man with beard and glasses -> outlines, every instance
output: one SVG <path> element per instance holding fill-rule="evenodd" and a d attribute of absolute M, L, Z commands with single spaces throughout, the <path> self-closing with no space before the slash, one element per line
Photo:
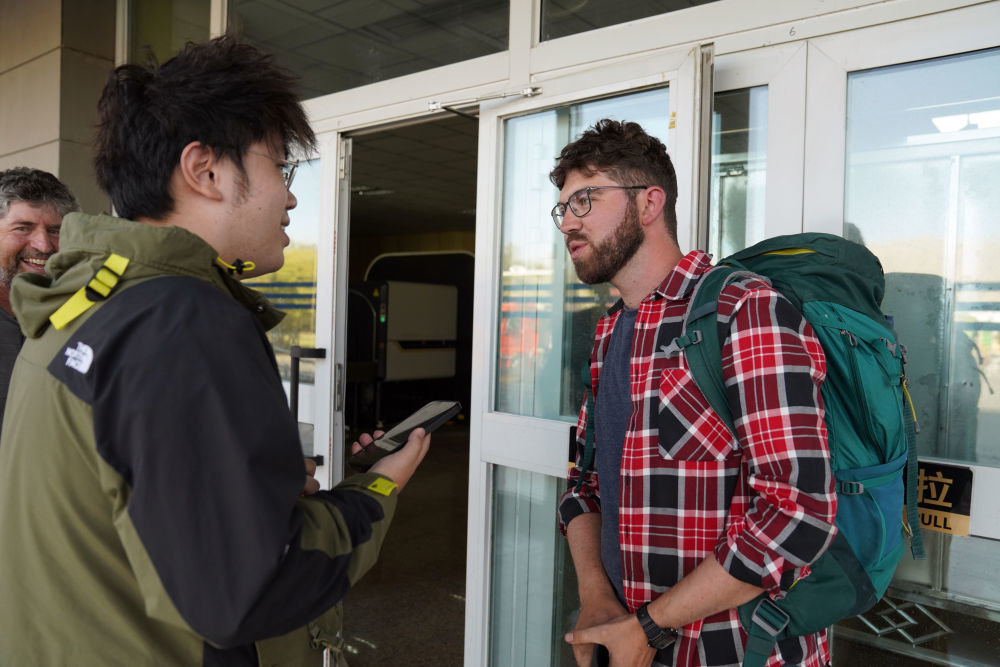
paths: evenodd
<path fill-rule="evenodd" d="M 63 216 L 79 208 L 76 200 L 67 187 L 53 175 L 44 171 L 23 166 L 0 172 L 0 417 L 2 417 L 6 402 L 9 382 L 13 366 L 24 339 L 10 304 L 10 289 L 14 277 L 22 272 L 43 273 L 46 260 L 58 250 L 59 232 Z"/>
<path fill-rule="evenodd" d="M 550 177 L 561 193 L 552 213 L 580 279 L 586 283 L 610 282 L 622 297 L 598 323 L 589 367 L 593 393 L 584 402 L 578 419 L 576 461 L 559 504 L 559 526 L 567 536 L 578 579 L 581 608 L 574 630 L 566 635 L 580 666 L 610 658 L 611 665 L 740 665 L 746 640 L 735 608 L 764 592 L 779 599 L 825 550 L 834 536 L 835 499 L 820 392 L 826 361 L 812 329 L 786 299 L 757 277 L 746 276 L 726 286 L 719 299 L 718 320 L 726 389 L 738 436 L 734 438 L 698 389 L 676 344 L 695 287 L 711 267 L 711 257 L 700 250 L 683 254 L 676 239 L 676 176 L 664 144 L 634 123 L 602 120 L 564 148 Z M 819 634 L 779 641 L 767 664 L 824 665 L 830 663 L 826 634 Z M 587 447 L 587 421 L 593 421 L 593 465 Z"/>

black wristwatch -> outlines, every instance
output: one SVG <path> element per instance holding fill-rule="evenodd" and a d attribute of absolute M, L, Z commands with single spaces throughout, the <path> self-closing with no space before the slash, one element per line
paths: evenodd
<path fill-rule="evenodd" d="M 647 609 L 649 603 L 647 602 L 638 608 L 635 614 L 647 637 L 649 646 L 658 650 L 667 648 L 673 644 L 677 638 L 678 634 L 677 630 L 670 628 L 664 628 L 657 625 L 650 616 Z"/>

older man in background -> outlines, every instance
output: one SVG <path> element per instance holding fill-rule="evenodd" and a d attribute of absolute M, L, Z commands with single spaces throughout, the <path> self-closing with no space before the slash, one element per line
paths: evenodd
<path fill-rule="evenodd" d="M 26 167 L 17 167 L 0 172 L 0 418 L 5 408 L 9 382 L 13 366 L 24 339 L 10 305 L 10 290 L 13 278 L 21 272 L 43 273 L 46 260 L 58 250 L 59 232 L 63 216 L 79 209 L 78 203 L 68 188 L 53 175 L 45 171 Z"/>

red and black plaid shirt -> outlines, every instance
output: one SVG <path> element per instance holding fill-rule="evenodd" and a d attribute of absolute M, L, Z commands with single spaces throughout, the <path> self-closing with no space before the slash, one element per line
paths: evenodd
<path fill-rule="evenodd" d="M 683 354 L 664 350 L 679 336 L 691 293 L 699 278 L 711 268 L 708 254 L 693 252 L 684 257 L 655 291 L 640 303 L 633 337 L 630 376 L 632 410 L 622 447 L 619 524 L 625 600 L 630 612 L 669 589 L 712 553 L 732 576 L 763 588 L 774 598 L 781 598 L 795 580 L 809 573 L 806 566 L 821 555 L 833 538 L 836 503 L 819 387 L 825 376 L 825 356 L 810 326 L 785 298 L 759 279 L 745 279 L 726 286 L 720 297 L 718 313 L 725 385 L 738 436 L 735 440 L 694 383 Z M 740 665 L 745 639 L 735 608 L 684 626 L 674 647 L 660 652 L 654 664 L 701 665 Z M 560 529 L 581 513 L 600 512 L 600 493 L 596 471 L 587 472 L 580 492 L 574 491 L 580 471 L 578 458 L 559 506 Z M 767 664 L 800 664 L 815 667 L 829 663 L 825 633 L 782 641 Z M 591 368 L 594 391 L 598 392 L 601 367 L 621 305 L 620 301 L 598 324 Z M 587 415 L 585 400 L 578 420 L 578 451 L 582 454 Z"/>

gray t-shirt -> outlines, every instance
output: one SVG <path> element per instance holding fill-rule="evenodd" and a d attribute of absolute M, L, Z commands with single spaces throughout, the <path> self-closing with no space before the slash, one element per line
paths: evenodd
<path fill-rule="evenodd" d="M 630 387 L 630 372 L 633 335 L 638 309 L 625 308 L 616 322 L 602 366 L 594 417 L 596 464 L 600 490 L 602 523 L 601 536 L 601 557 L 606 572 L 620 601 L 625 606 L 618 519 L 619 509 L 621 460 L 623 451 L 623 442 L 632 410 Z"/>
<path fill-rule="evenodd" d="M 24 340 L 22 333 L 16 319 L 5 310 L 0 307 L 0 419 L 2 419 L 8 393 L 8 388 L 14 364 Z"/>

